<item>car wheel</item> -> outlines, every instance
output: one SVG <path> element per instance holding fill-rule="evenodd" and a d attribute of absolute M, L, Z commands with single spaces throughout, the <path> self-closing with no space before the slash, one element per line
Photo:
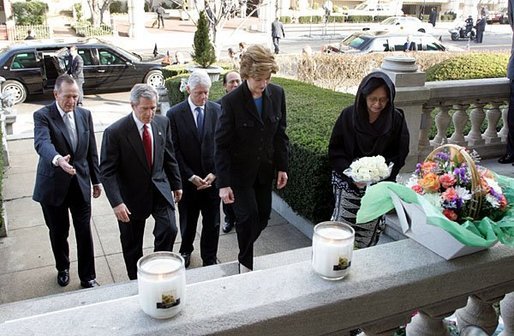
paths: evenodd
<path fill-rule="evenodd" d="M 425 29 L 421 28 L 417 30 L 422 33 L 426 33 Z"/>
<path fill-rule="evenodd" d="M 17 81 L 13 80 L 8 80 L 3 83 L 2 87 L 2 91 L 4 94 L 8 94 L 12 95 L 13 99 L 13 103 L 16 104 L 22 103 L 25 101 L 27 96 L 27 92 L 23 84 Z"/>
<path fill-rule="evenodd" d="M 457 41 L 459 38 L 459 34 L 457 33 L 451 33 L 451 40 L 453 41 Z"/>
<path fill-rule="evenodd" d="M 164 78 L 161 71 L 159 70 L 150 70 L 145 77 L 144 82 L 149 85 L 153 86 L 155 88 L 159 87 L 163 85 L 164 85 Z"/>

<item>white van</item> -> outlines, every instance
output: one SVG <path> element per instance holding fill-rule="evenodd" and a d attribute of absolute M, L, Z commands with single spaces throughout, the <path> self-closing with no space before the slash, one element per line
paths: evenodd
<path fill-rule="evenodd" d="M 344 16 L 369 16 L 373 17 L 378 16 L 400 16 L 404 14 L 401 9 L 403 1 L 393 1 L 387 4 L 379 2 L 368 2 L 368 1 L 360 4 L 353 9 L 344 10 L 343 13 Z"/>

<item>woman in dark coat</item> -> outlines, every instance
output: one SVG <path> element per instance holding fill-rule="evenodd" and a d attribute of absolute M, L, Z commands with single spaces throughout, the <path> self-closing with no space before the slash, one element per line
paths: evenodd
<path fill-rule="evenodd" d="M 397 175 L 405 163 L 405 159 L 409 150 L 409 134 L 403 111 L 394 107 L 395 86 L 386 74 L 381 72 L 372 72 L 361 81 L 355 99 L 354 105 L 346 107 L 341 113 L 334 126 L 329 145 L 329 159 L 332 169 L 332 181 L 335 203 L 332 220 L 350 223 L 356 232 L 355 242 L 357 247 L 368 247 L 377 243 L 381 229 L 378 219 L 369 223 L 355 225 L 356 214 L 360 206 L 360 201 L 365 192 L 366 184 L 354 182 L 351 178 L 343 174 L 344 170 L 348 168 L 352 162 L 360 158 L 379 155 L 383 156 L 388 164 L 393 163 L 392 173 L 386 180 L 395 181 Z"/>

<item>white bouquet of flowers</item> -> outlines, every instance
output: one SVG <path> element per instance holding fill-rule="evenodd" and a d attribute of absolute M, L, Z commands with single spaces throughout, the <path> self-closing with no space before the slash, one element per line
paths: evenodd
<path fill-rule="evenodd" d="M 348 176 L 352 178 L 355 182 L 360 183 L 366 183 L 367 185 L 378 182 L 390 176 L 393 165 L 393 162 L 387 165 L 384 157 L 380 155 L 370 157 L 363 157 L 353 162 L 343 173 Z"/>

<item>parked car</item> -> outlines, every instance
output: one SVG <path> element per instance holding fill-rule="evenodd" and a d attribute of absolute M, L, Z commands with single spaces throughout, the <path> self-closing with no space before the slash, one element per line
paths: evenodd
<path fill-rule="evenodd" d="M 387 52 L 392 51 L 405 51 L 406 42 L 409 41 L 408 48 L 413 41 L 417 51 L 445 51 L 447 48 L 439 41 L 430 34 L 417 32 L 413 33 L 384 31 L 359 31 L 350 35 L 337 44 L 331 44 L 324 47 L 325 52 L 356 53 Z"/>
<path fill-rule="evenodd" d="M 371 2 L 363 2 L 354 8 L 342 11 L 343 16 L 369 16 L 373 17 L 378 16 L 398 16 L 404 14 L 402 10 L 401 11 L 401 6 L 391 7 L 387 4 Z"/>
<path fill-rule="evenodd" d="M 487 16 L 485 21 L 489 24 L 496 23 L 504 24 L 508 24 L 508 17 L 507 10 L 506 8 L 499 11 L 490 11 Z"/>
<path fill-rule="evenodd" d="M 2 87 L 2 92 L 9 92 L 14 98 L 15 103 L 24 102 L 28 95 L 44 93 L 53 90 L 56 78 L 66 71 L 65 59 L 68 53 L 67 47 L 72 43 L 67 42 L 29 41 L 25 43 L 12 45 L 0 51 L 0 75 L 6 79 Z M 122 49 L 118 47 L 96 39 L 90 39 L 72 44 L 77 45 L 79 55 L 84 59 L 84 73 L 85 81 L 83 86 L 85 93 L 97 90 L 106 91 L 113 91 L 129 89 L 136 83 L 147 83 L 155 87 L 162 85 L 164 81 L 161 70 L 162 66 L 159 61 L 155 60 L 147 62 L 140 56 Z"/>
<path fill-rule="evenodd" d="M 363 30 L 375 30 L 398 31 L 412 32 L 416 31 L 424 33 L 428 33 L 433 30 L 433 26 L 431 24 L 422 21 L 415 17 L 407 16 L 396 16 L 390 17 L 382 21 L 377 25 L 363 28 Z"/>

